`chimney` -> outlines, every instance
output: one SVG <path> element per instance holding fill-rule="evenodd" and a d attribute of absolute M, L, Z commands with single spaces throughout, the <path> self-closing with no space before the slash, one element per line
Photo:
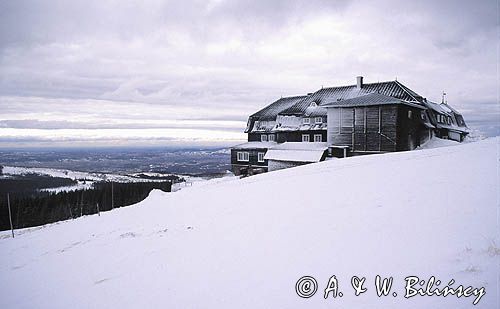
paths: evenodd
<path fill-rule="evenodd" d="M 363 76 L 358 76 L 356 77 L 357 83 L 357 89 L 361 89 L 363 85 Z"/>

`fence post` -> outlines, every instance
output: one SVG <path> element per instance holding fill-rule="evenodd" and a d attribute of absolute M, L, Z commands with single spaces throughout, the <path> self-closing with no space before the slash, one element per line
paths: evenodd
<path fill-rule="evenodd" d="M 17 203 L 17 209 L 16 222 L 16 226 L 19 230 L 19 221 L 20 207 L 20 203 Z"/>
<path fill-rule="evenodd" d="M 84 190 L 82 190 L 80 205 L 80 217 L 84 216 L 83 215 L 83 202 L 84 194 Z"/>
<path fill-rule="evenodd" d="M 12 217 L 10 203 L 10 197 L 8 192 L 7 195 L 8 206 L 9 214 L 9 219 L 11 228 L 12 238 L 16 237 L 14 235 L 14 233 L 12 221 Z"/>
<path fill-rule="evenodd" d="M 113 182 L 111 182 L 111 209 L 114 209 L 114 195 Z"/>
<path fill-rule="evenodd" d="M 98 204 L 97 202 L 97 208 L 98 216 L 100 216 L 99 202 Z"/>

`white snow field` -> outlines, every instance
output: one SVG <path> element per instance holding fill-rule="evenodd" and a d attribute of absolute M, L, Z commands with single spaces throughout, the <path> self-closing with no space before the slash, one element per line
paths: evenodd
<path fill-rule="evenodd" d="M 499 137 L 474 143 L 408 152 L 366 156 L 328 161 L 241 179 L 234 179 L 185 188 L 175 193 L 152 192 L 148 198 L 137 205 L 47 226 L 17 231 L 13 240 L 8 231 L 0 233 L 0 308 L 472 308 L 499 308 L 500 229 L 499 222 Z M 404 298 L 406 276 L 417 276 L 427 282 L 432 275 L 442 281 L 441 288 L 454 279 L 450 287 L 469 286 L 487 291 L 476 306 L 472 304 L 476 296 L 465 297 L 419 296 Z M 295 291 L 296 280 L 306 275 L 313 276 L 318 282 L 318 292 L 310 298 L 300 298 Z M 390 296 L 378 297 L 375 290 L 375 275 L 394 278 Z M 336 276 L 342 297 L 324 299 L 323 294 L 331 275 Z M 365 277 L 366 292 L 356 297 L 351 284 L 351 276 Z"/>

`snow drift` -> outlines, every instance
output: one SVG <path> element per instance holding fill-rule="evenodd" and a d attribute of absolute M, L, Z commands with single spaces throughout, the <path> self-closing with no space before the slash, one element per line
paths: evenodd
<path fill-rule="evenodd" d="M 454 279 L 457 285 L 485 287 L 485 293 L 476 308 L 499 308 L 498 289 L 500 242 L 498 218 L 498 138 L 463 145 L 334 160 L 250 177 L 196 186 L 173 193 L 152 192 L 148 198 L 137 205 L 57 224 L 19 231 L 13 240 L 6 231 L 0 234 L 0 281 L 1 288 L 0 307 L 33 308 L 305 308 L 470 308 L 474 298 L 416 296 L 404 299 L 404 277 L 415 276 L 427 281 L 433 275 L 445 284 Z M 300 298 L 295 291 L 296 281 L 304 275 L 312 276 L 318 281 L 318 292 L 311 299 Z M 395 278 L 392 290 L 397 296 L 376 296 L 374 280 L 376 275 Z M 323 299 L 323 292 L 332 274 L 336 276 L 343 297 Z M 354 297 L 351 276 L 366 277 L 366 293 Z"/>

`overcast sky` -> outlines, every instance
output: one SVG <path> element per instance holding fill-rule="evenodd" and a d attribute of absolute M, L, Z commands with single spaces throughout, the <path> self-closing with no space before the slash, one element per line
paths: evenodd
<path fill-rule="evenodd" d="M 497 0 L 465 1 L 353 1 L 349 0 L 299 1 L 185 1 L 89 1 L 44 1 L 0 0 L 0 147 L 43 146 L 90 146 L 133 145 L 234 144 L 246 138 L 243 132 L 248 115 L 282 96 L 307 94 L 322 87 L 354 84 L 356 75 L 364 75 L 366 83 L 397 79 L 424 97 L 440 102 L 442 90 L 446 91 L 449 104 L 463 112 L 468 125 L 481 129 L 488 135 L 497 135 L 500 124 L 498 63 L 499 29 L 499 9 Z"/>

